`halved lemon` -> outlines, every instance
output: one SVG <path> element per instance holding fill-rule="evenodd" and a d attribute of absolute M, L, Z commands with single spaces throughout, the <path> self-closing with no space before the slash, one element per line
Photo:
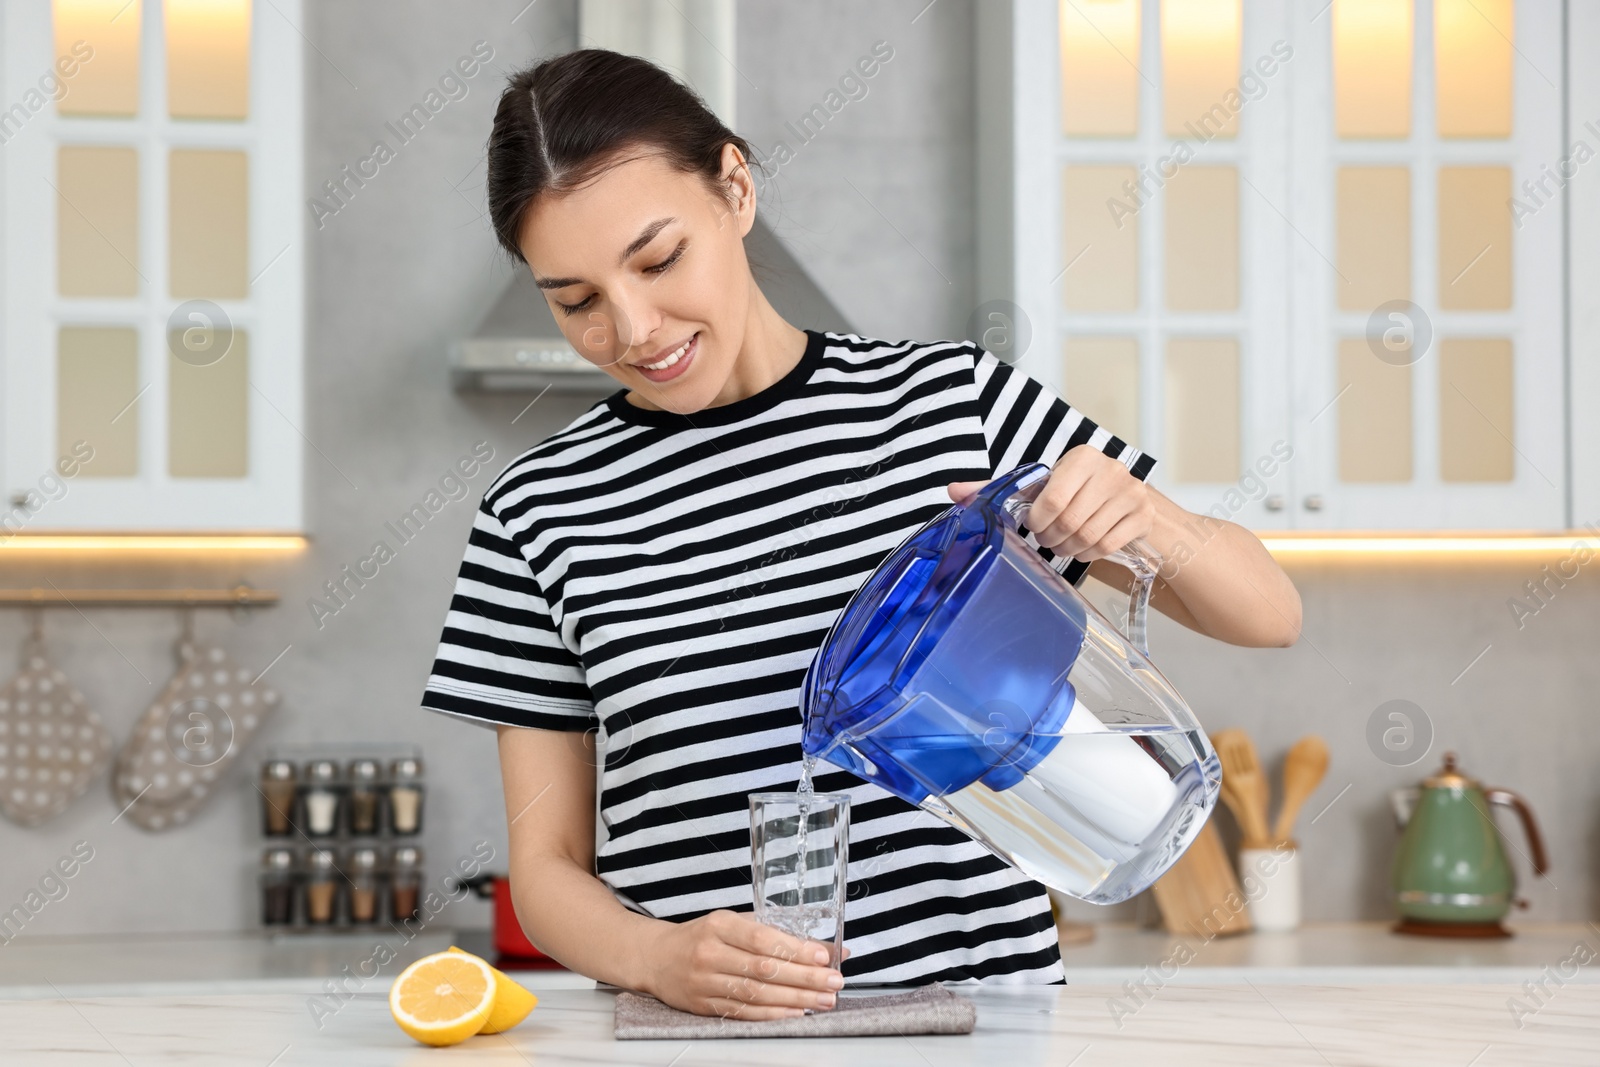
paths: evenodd
<path fill-rule="evenodd" d="M 495 978 L 496 988 L 494 1005 L 490 1015 L 480 1032 L 486 1034 L 497 1034 L 514 1027 L 524 1020 L 538 1003 L 538 998 L 524 987 L 499 970 L 490 966 Z M 473 955 L 452 945 L 448 951 L 465 955 Z"/>
<path fill-rule="evenodd" d="M 389 1001 L 392 1015 L 402 1030 L 420 1042 L 435 1046 L 454 1045 L 479 1032 L 488 1020 L 494 1008 L 497 984 L 493 969 L 483 960 L 466 953 L 440 952 L 419 959 L 402 971 L 390 988 Z"/>

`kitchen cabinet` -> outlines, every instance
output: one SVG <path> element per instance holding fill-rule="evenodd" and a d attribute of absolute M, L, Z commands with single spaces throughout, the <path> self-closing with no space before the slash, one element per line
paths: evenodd
<path fill-rule="evenodd" d="M 1098 421 L 1160 459 L 1153 481 L 1183 506 L 1266 531 L 1547 531 L 1573 527 L 1574 489 L 1596 461 L 1572 448 L 1568 390 L 1566 232 L 1561 187 L 1550 178 L 1565 153 L 1563 5 L 1542 0 L 1416 0 L 1415 4 L 1360 0 L 1026 0 L 979 22 L 980 260 L 983 293 L 1032 336 L 1016 361 Z"/>
<path fill-rule="evenodd" d="M 56 3 L 9 3 L 0 8 L 0 99 L 8 109 L 0 117 L 0 242 L 4 249 L 0 310 L 0 370 L 3 374 L 3 532 L 299 532 L 301 528 L 303 302 L 305 278 L 300 3 L 62 0 Z"/>

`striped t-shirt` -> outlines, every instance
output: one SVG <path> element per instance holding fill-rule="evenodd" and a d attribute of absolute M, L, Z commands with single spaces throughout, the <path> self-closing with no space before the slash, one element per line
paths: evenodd
<path fill-rule="evenodd" d="M 801 362 L 777 382 L 747 398 L 687 415 L 633 406 L 620 389 L 514 460 L 487 489 L 475 520 L 422 705 L 482 723 L 597 733 L 603 752 L 595 871 L 625 906 L 657 918 L 681 922 L 717 909 L 752 910 L 748 793 L 796 788 L 801 759 L 799 693 L 805 669 L 851 595 L 902 540 L 949 506 L 948 482 L 994 478 L 1028 461 L 1051 464 L 1070 448 L 1088 443 L 1146 477 L 1155 461 L 1096 425 L 1040 383 L 967 341 L 895 342 L 811 330 Z M 953 827 L 847 772 L 821 763 L 815 788 L 852 797 L 843 972 L 851 984 L 944 981 L 1058 982 L 1064 974 L 1045 890 Z M 1079 562 L 1067 574 L 1078 582 L 1088 565 Z"/>

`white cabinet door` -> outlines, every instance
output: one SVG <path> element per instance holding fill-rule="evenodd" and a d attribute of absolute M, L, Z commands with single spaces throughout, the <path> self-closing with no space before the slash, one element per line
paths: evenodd
<path fill-rule="evenodd" d="M 1285 527 L 1294 453 L 1288 406 L 1285 212 L 1289 198 L 1284 148 L 1289 118 L 1287 17 L 1278 3 L 1247 1 L 1232 19 L 1199 28 L 1156 0 L 1104 0 L 1093 3 L 1018 3 L 1013 10 L 1013 188 L 1014 292 L 1035 330 L 1024 366 L 1097 421 L 1158 459 L 1152 482 L 1188 509 L 1260 528 Z"/>
<path fill-rule="evenodd" d="M 985 271 L 986 295 L 1013 293 L 1035 336 L 1023 364 L 1096 419 L 1160 459 L 1154 482 L 1185 507 L 1261 529 L 1546 531 L 1568 525 L 1563 207 L 1549 171 L 1562 157 L 1562 4 L 1546 0 L 1018 0 L 1008 22 L 980 23 L 980 139 L 985 157 L 1007 165 L 980 169 L 980 236 L 1001 233 L 1010 259 Z"/>
<path fill-rule="evenodd" d="M 8 0 L 3 7 L 5 134 L 3 165 L 3 468 L 4 536 L 45 532 L 298 532 L 302 530 L 303 132 L 298 2 L 42 3 Z"/>
<path fill-rule="evenodd" d="M 1445 529 L 1552 530 L 1567 526 L 1566 496 L 1562 207 L 1553 183 L 1540 195 L 1536 183 L 1563 154 L 1561 5 L 1547 0 L 1418 0 L 1414 7 L 1338 1 L 1324 16 L 1297 19 L 1294 115 L 1290 150 L 1295 162 L 1294 215 L 1301 235 L 1292 252 L 1294 431 L 1302 450 L 1292 514 L 1298 528 L 1356 530 Z"/>

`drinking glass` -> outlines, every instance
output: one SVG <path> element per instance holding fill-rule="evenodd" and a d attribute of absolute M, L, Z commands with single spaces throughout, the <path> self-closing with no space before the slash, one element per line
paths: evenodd
<path fill-rule="evenodd" d="M 750 794 L 751 830 L 751 857 L 755 920 L 793 935 L 821 943 L 829 950 L 829 967 L 838 968 L 842 956 L 848 856 L 849 794 L 765 792 Z"/>

